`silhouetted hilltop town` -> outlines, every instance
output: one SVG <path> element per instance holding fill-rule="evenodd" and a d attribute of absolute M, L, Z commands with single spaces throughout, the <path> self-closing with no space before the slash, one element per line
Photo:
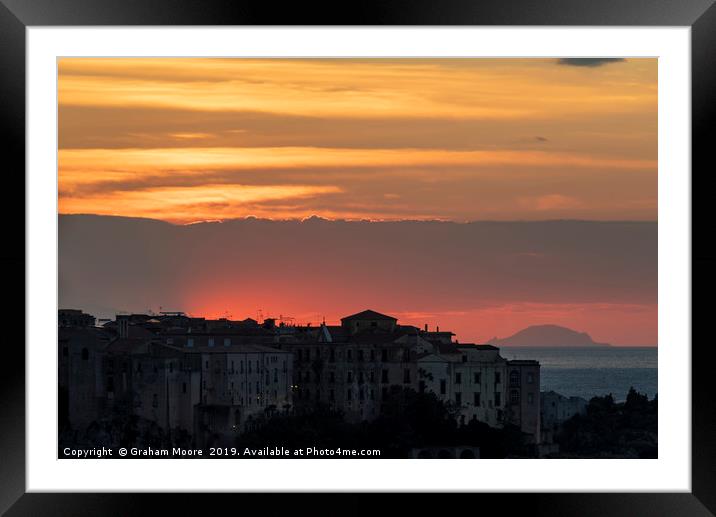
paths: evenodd
<path fill-rule="evenodd" d="M 308 415 L 318 410 L 340 413 L 346 423 L 369 422 L 379 417 L 395 393 L 432 394 L 447 408 L 459 426 L 478 421 L 498 430 L 506 426 L 519 430 L 523 442 L 535 446 L 543 442 L 541 435 L 545 422 L 551 430 L 555 424 L 584 409 L 586 401 L 562 398 L 556 394 L 548 394 L 550 410 L 542 423 L 540 392 L 540 364 L 533 360 L 507 360 L 494 345 L 458 343 L 450 331 L 401 325 L 395 317 L 368 310 L 344 317 L 338 325 L 298 326 L 268 318 L 263 321 L 195 318 L 180 312 L 121 315 L 96 327 L 95 318 L 78 310 L 59 310 L 60 427 L 78 440 L 100 421 L 130 417 L 147 422 L 167 435 L 180 436 L 197 447 L 228 440 L 259 429 L 274 417 L 290 415 Z"/>

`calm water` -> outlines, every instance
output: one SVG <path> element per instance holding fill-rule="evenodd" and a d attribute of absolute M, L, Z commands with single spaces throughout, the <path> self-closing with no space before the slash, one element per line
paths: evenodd
<path fill-rule="evenodd" d="M 657 347 L 635 347 L 573 348 L 535 348 L 503 347 L 500 354 L 507 359 L 535 359 L 541 363 L 541 391 L 553 390 L 567 396 L 578 396 L 588 399 L 594 396 L 612 393 L 617 401 L 624 400 L 628 391 L 631 386 L 652 398 L 657 392 Z"/>

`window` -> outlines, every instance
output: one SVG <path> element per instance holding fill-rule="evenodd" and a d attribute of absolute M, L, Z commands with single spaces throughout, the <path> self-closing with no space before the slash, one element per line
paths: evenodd
<path fill-rule="evenodd" d="M 347 377 L 346 381 L 347 383 L 351 383 L 353 380 L 353 376 L 351 371 L 348 371 L 347 373 Z"/>
<path fill-rule="evenodd" d="M 371 349 L 370 352 L 370 360 L 371 362 L 375 361 L 375 350 Z"/>
<path fill-rule="evenodd" d="M 329 382 L 331 383 L 335 383 L 335 372 L 331 371 L 329 374 Z"/>
<path fill-rule="evenodd" d="M 388 389 L 387 387 L 383 387 L 382 390 L 382 399 L 384 399 L 384 400 L 388 398 Z"/>
<path fill-rule="evenodd" d="M 369 376 L 371 384 L 372 383 L 375 381 L 375 376 L 374 374 L 375 372 L 371 370 Z"/>
<path fill-rule="evenodd" d="M 382 383 L 388 383 L 388 371 L 387 369 L 383 369 L 382 372 Z"/>
<path fill-rule="evenodd" d="M 361 370 L 358 375 L 358 380 L 359 384 L 363 384 L 364 382 L 364 374 Z"/>
<path fill-rule="evenodd" d="M 194 346 L 194 339 L 192 338 L 188 338 L 187 341 L 187 347 L 191 347 L 190 348 Z"/>
<path fill-rule="evenodd" d="M 209 338 L 208 341 L 208 345 L 209 347 L 213 347 L 214 345 L 214 338 Z"/>
<path fill-rule="evenodd" d="M 370 389 L 370 400 L 375 400 L 375 391 L 374 389 Z"/>
<path fill-rule="evenodd" d="M 495 405 L 496 407 L 500 407 L 501 405 L 501 394 L 500 392 L 496 392 L 495 395 Z"/>
<path fill-rule="evenodd" d="M 475 372 L 474 375 L 474 384 L 480 385 L 481 383 L 481 373 L 477 372 Z"/>
<path fill-rule="evenodd" d="M 526 377 L 526 380 L 528 384 L 533 384 L 534 380 L 534 376 L 533 373 L 528 373 Z"/>
<path fill-rule="evenodd" d="M 242 359 L 240 362 L 240 373 L 244 374 L 244 362 Z"/>
<path fill-rule="evenodd" d="M 152 403 L 152 407 L 157 408 L 158 406 L 158 396 L 157 394 L 153 394 Z"/>
<path fill-rule="evenodd" d="M 444 395 L 445 393 L 446 395 L 446 381 L 445 379 L 441 379 L 440 382 L 440 394 Z"/>
<path fill-rule="evenodd" d="M 533 404 L 534 402 L 534 394 L 532 393 L 528 393 L 528 397 L 527 398 L 528 404 Z"/>
<path fill-rule="evenodd" d="M 329 399 L 330 401 L 334 401 L 335 399 L 335 390 L 331 389 L 330 391 L 329 389 Z"/>
<path fill-rule="evenodd" d="M 461 381 L 462 377 L 461 373 L 456 373 L 455 376 L 455 384 L 461 384 Z"/>
<path fill-rule="evenodd" d="M 335 349 L 331 348 L 329 354 L 329 362 L 335 362 Z"/>
<path fill-rule="evenodd" d="M 478 407 L 481 406 L 481 393 L 479 392 L 474 392 L 474 402 L 473 400 L 474 406 Z"/>
<path fill-rule="evenodd" d="M 381 354 L 381 358 L 383 362 L 387 362 L 388 360 L 388 350 L 386 349 L 382 349 Z"/>
<path fill-rule="evenodd" d="M 465 363 L 468 361 L 468 358 L 466 354 L 463 354 L 462 357 L 462 362 Z"/>
<path fill-rule="evenodd" d="M 461 392 L 456 392 L 455 395 L 455 401 L 457 405 L 461 405 L 462 403 Z"/>
<path fill-rule="evenodd" d="M 419 391 L 420 393 L 424 393 L 426 389 L 426 385 L 425 381 L 421 380 L 419 383 Z"/>
<path fill-rule="evenodd" d="M 182 393 L 185 394 L 187 393 L 187 386 L 186 382 L 183 382 L 182 385 Z"/>
<path fill-rule="evenodd" d="M 352 399 L 352 390 L 350 388 L 347 390 L 347 394 L 346 397 L 348 401 L 351 401 Z"/>
<path fill-rule="evenodd" d="M 359 391 L 359 400 L 362 401 L 364 400 L 364 392 L 363 388 L 360 388 Z"/>
<path fill-rule="evenodd" d="M 259 360 L 256 360 L 256 372 L 259 373 L 260 371 L 260 365 Z"/>
<path fill-rule="evenodd" d="M 224 338 L 224 346 L 230 346 L 231 344 L 231 339 L 229 338 Z"/>
<path fill-rule="evenodd" d="M 358 350 L 358 360 L 359 362 L 363 362 L 364 360 L 364 351 L 362 350 Z"/>
<path fill-rule="evenodd" d="M 346 353 L 346 358 L 348 362 L 352 362 L 352 350 L 350 349 L 348 349 Z"/>
<path fill-rule="evenodd" d="M 310 382 L 310 370 L 306 370 L 304 375 L 304 379 L 306 382 Z"/>
<path fill-rule="evenodd" d="M 373 321 L 372 323 L 371 321 L 371 327 L 377 327 L 377 322 Z"/>
<path fill-rule="evenodd" d="M 169 364 L 169 372 L 172 373 L 173 373 L 173 362 L 170 361 Z"/>
<path fill-rule="evenodd" d="M 495 382 L 495 384 L 497 384 L 501 383 L 501 373 L 499 372 L 495 372 L 495 378 L 494 376 Z"/>
<path fill-rule="evenodd" d="M 89 352 L 87 348 L 83 348 L 81 352 L 81 359 L 85 361 L 87 361 L 89 358 Z"/>
<path fill-rule="evenodd" d="M 509 377 L 509 382 L 511 386 L 519 386 L 520 382 L 520 380 L 519 371 L 515 370 L 514 370 L 510 372 Z"/>
<path fill-rule="evenodd" d="M 257 380 L 256 385 L 256 393 L 259 394 L 260 392 L 260 384 Z"/>
<path fill-rule="evenodd" d="M 273 378 L 274 382 L 278 382 L 278 369 L 274 368 L 274 373 Z"/>
<path fill-rule="evenodd" d="M 247 360 L 248 372 L 248 373 L 252 373 L 251 361 L 249 360 Z"/>
<path fill-rule="evenodd" d="M 410 369 L 404 369 L 404 381 L 402 382 L 406 383 L 406 384 L 411 382 L 411 378 Z"/>
<path fill-rule="evenodd" d="M 514 389 L 510 391 L 510 404 L 518 404 L 519 402 L 519 391 L 515 389 Z"/>

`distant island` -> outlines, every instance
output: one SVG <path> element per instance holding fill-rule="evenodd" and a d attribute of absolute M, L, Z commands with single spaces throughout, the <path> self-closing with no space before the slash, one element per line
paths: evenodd
<path fill-rule="evenodd" d="M 492 338 L 489 343 L 497 346 L 534 347 L 607 347 L 612 345 L 605 343 L 598 343 L 593 340 L 590 335 L 584 332 L 578 332 L 563 326 L 549 325 L 538 325 L 530 326 L 506 338 Z"/>

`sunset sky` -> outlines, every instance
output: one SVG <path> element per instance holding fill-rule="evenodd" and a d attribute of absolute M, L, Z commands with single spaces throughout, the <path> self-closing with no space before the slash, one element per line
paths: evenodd
<path fill-rule="evenodd" d="M 329 218 L 481 220 L 538 220 L 560 218 L 612 220 L 655 220 L 657 192 L 657 64 L 655 59 L 634 59 L 580 66 L 552 59 L 291 59 L 62 59 L 59 63 L 59 170 L 60 212 L 150 217 L 178 223 L 241 217 L 300 218 L 315 214 Z"/>
<path fill-rule="evenodd" d="M 109 59 L 64 58 L 58 61 L 59 169 L 59 213 L 153 218 L 178 225 L 240 218 L 303 219 L 312 216 L 346 220 L 539 221 L 560 219 L 657 222 L 657 59 Z M 557 323 L 591 333 L 595 339 L 623 344 L 656 344 L 656 274 L 638 285 L 591 290 L 588 296 L 563 284 L 559 293 L 505 284 L 506 292 L 455 306 L 448 292 L 434 294 L 435 306 L 393 300 L 384 307 L 378 299 L 370 308 L 400 313 L 405 322 L 440 321 L 440 315 L 468 339 L 502 336 L 534 323 Z M 306 293 L 289 301 L 263 299 L 279 313 L 322 314 L 332 319 L 348 308 Z M 223 292 L 219 308 L 213 293 L 202 293 L 203 302 L 182 297 L 182 310 L 255 312 L 245 298 L 232 302 Z M 516 252 L 548 264 L 551 256 L 526 247 Z M 92 300 L 94 304 L 124 310 L 129 302 Z M 612 285 L 609 271 L 603 268 L 595 284 Z M 157 295 L 130 310 L 143 310 L 163 298 Z M 539 282 L 539 271 L 532 263 L 533 283 Z M 598 251 L 586 260 L 600 261 Z M 495 259 L 494 268 L 509 267 Z M 644 275 L 635 264 L 633 275 Z M 630 277 L 621 269 L 619 279 Z"/>

